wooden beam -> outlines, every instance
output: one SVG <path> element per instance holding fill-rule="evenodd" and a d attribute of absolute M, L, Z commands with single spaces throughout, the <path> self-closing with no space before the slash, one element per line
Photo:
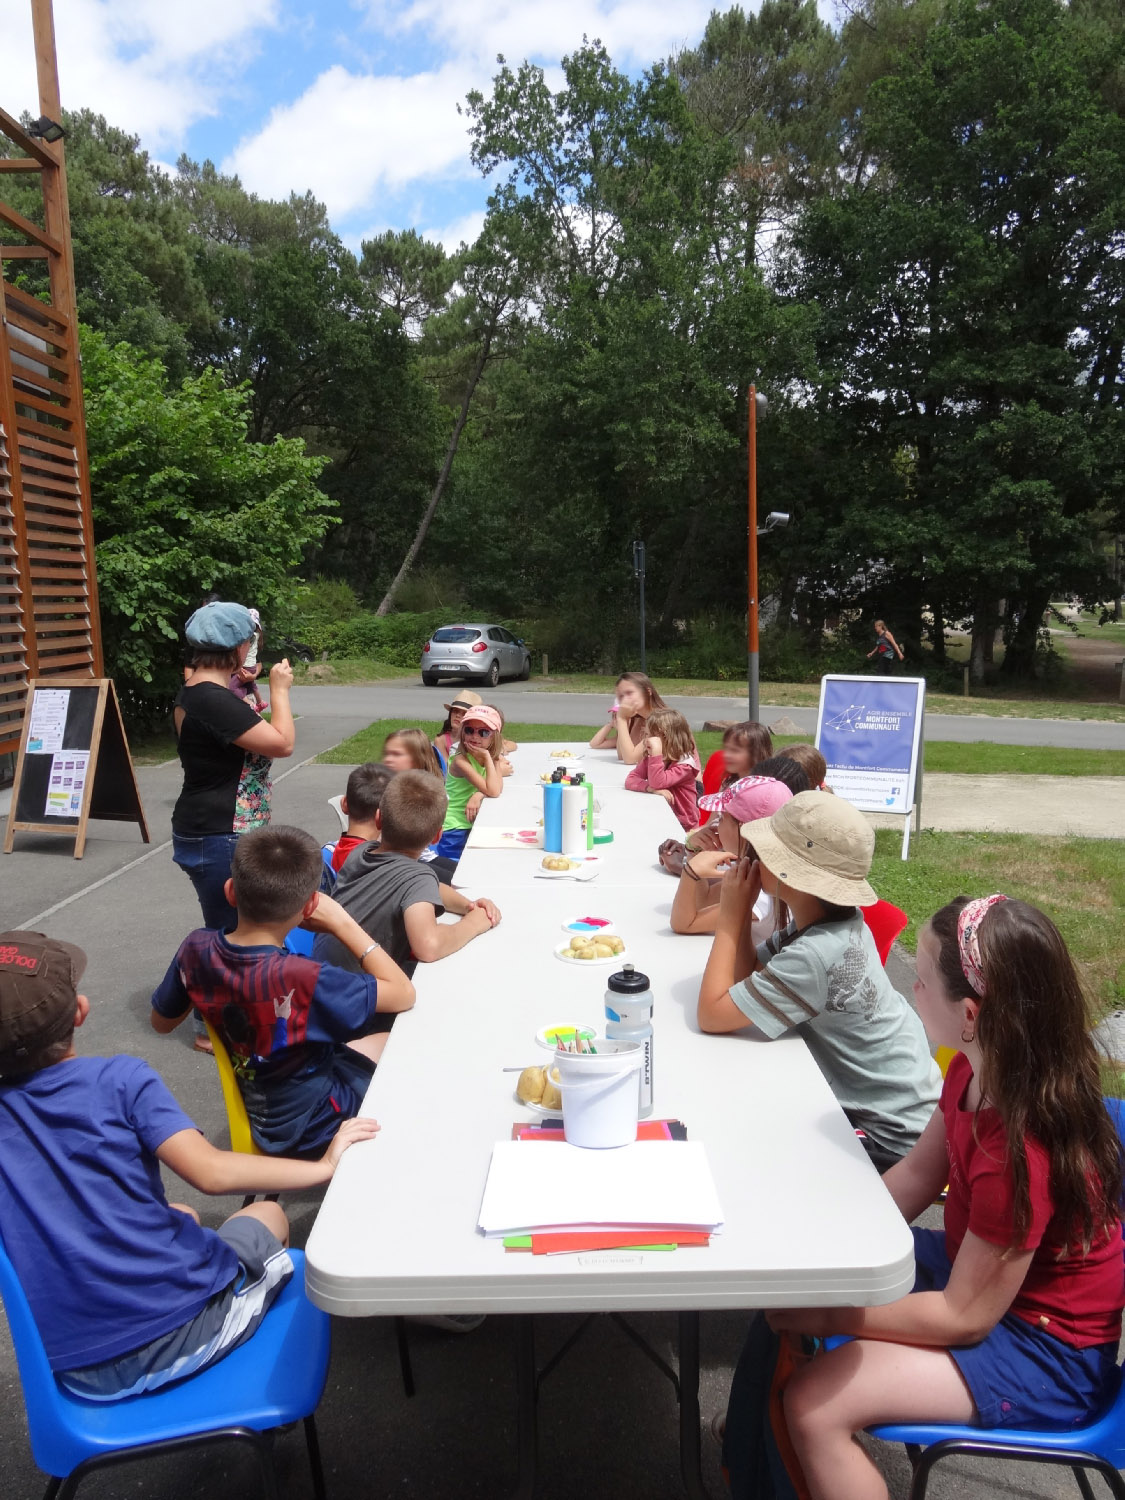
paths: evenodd
<path fill-rule="evenodd" d="M 18 231 L 35 244 L 40 245 L 54 254 L 61 254 L 60 242 L 10 206 L 0 200 L 0 220 Z"/>
<path fill-rule="evenodd" d="M 35 245 L 0 245 L 0 260 L 29 259 L 45 260 L 50 259 L 51 252 L 45 248 Z"/>
<path fill-rule="evenodd" d="M 7 136 L 12 142 L 42 166 L 53 166 L 57 164 L 47 145 L 38 139 L 30 136 L 16 119 L 0 108 L 0 132 Z"/>
<path fill-rule="evenodd" d="M 0 159 L 0 173 L 15 173 L 38 172 L 42 170 L 41 164 L 30 158 L 15 158 L 5 157 Z"/>

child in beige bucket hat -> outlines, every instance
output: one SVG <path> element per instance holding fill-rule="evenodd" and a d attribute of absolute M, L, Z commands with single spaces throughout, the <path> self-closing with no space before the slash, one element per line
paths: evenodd
<path fill-rule="evenodd" d="M 936 1104 L 942 1083 L 918 1016 L 889 982 L 859 908 L 879 899 L 867 879 L 874 850 L 874 832 L 863 816 L 842 798 L 814 790 L 798 794 L 768 817 L 741 825 L 752 851 L 723 877 L 715 937 L 699 993 L 697 1016 L 701 1030 L 725 1034 L 753 1027 L 769 1041 L 798 1029 L 876 1164 L 882 1171 L 906 1154 L 922 1132 Z M 763 890 L 789 908 L 789 925 L 755 949 L 751 937 L 752 905 Z"/>

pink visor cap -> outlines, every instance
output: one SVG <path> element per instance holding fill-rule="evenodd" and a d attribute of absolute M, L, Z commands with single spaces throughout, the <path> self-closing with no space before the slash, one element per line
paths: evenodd
<path fill-rule="evenodd" d="M 791 799 L 793 794 L 784 783 L 769 777 L 749 776 L 735 782 L 718 792 L 700 797 L 698 806 L 708 812 L 716 811 L 729 813 L 740 823 L 770 816 L 780 807 Z"/>
<path fill-rule="evenodd" d="M 487 705 L 472 707 L 466 713 L 462 721 L 462 728 L 469 723 L 482 725 L 492 731 L 497 732 L 501 731 L 503 727 L 500 715 L 496 709 Z"/>

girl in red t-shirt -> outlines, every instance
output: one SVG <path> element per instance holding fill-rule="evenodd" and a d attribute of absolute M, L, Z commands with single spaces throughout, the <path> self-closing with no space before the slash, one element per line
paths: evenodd
<path fill-rule="evenodd" d="M 1091 1419 L 1114 1395 L 1125 1276 L 1118 1211 L 1122 1169 L 1117 1134 L 1101 1098 L 1097 1057 L 1089 1036 L 1082 986 L 1059 932 L 1042 911 L 995 894 L 973 902 L 961 897 L 935 914 L 919 936 L 915 999 L 932 1042 L 957 1049 L 938 1107 L 914 1149 L 883 1178 L 906 1219 L 915 1219 L 948 1182 L 944 1231 L 915 1229 L 917 1277 L 913 1294 L 884 1307 L 789 1311 L 768 1315 L 774 1330 L 821 1335 L 848 1334 L 854 1339 L 814 1359 L 793 1379 L 784 1397 L 787 1421 L 813 1500 L 887 1500 L 885 1481 L 852 1435 L 875 1423 L 928 1422 L 1066 1429 Z"/>

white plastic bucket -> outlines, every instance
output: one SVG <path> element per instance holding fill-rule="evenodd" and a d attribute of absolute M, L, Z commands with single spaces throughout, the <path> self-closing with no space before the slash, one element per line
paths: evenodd
<path fill-rule="evenodd" d="M 640 1073 L 644 1051 L 637 1042 L 598 1039 L 595 1053 L 555 1052 L 554 1062 L 559 1071 L 558 1087 L 561 1093 L 565 1140 L 576 1146 L 598 1149 L 616 1148 L 635 1142 L 639 1115 Z"/>

